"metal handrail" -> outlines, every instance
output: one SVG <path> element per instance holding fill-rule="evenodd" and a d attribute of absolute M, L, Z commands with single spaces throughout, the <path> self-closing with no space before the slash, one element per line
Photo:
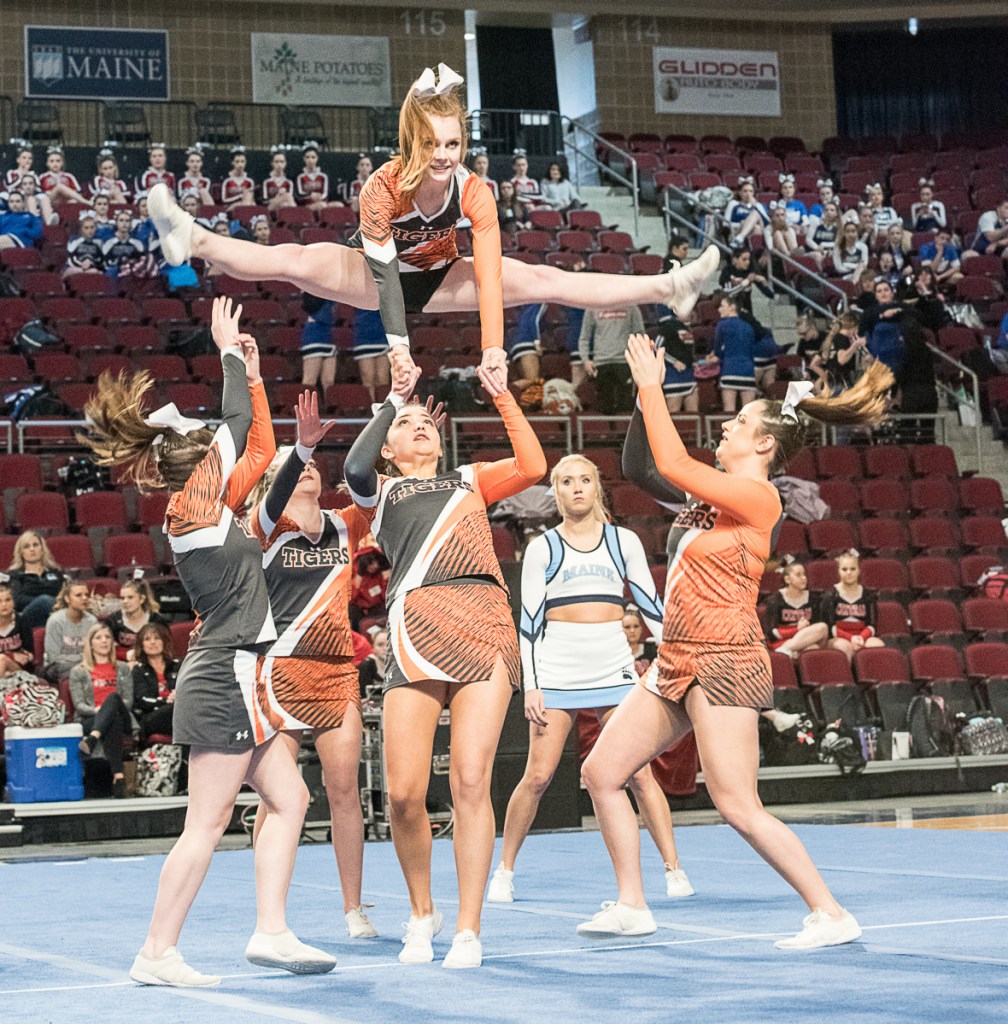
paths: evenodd
<path fill-rule="evenodd" d="M 560 114 L 560 121 L 566 133 L 575 133 L 575 141 L 564 143 L 580 157 L 584 158 L 595 167 L 600 174 L 606 175 L 618 184 L 622 185 L 630 190 L 633 204 L 634 228 L 635 239 L 639 231 L 640 199 L 639 174 L 638 162 L 631 152 L 618 147 L 581 122 Z M 608 164 L 600 160 L 597 155 L 597 148 L 601 148 L 622 159 L 630 174 L 629 179 L 615 170 Z M 591 149 L 585 150 L 579 145 L 576 134 L 580 132 L 591 140 Z M 580 188 L 580 162 L 576 161 L 574 166 L 575 174 L 575 184 Z"/>
<path fill-rule="evenodd" d="M 14 423 L 10 420 L 0 421 L 0 431 L 6 432 L 6 454 L 13 454 L 13 431 Z"/>
<path fill-rule="evenodd" d="M 493 420 L 487 416 L 460 416 L 450 418 L 451 446 L 452 459 L 451 464 L 452 468 L 456 468 L 459 464 L 459 426 L 469 423 L 477 423 L 484 424 Z M 566 453 L 573 453 L 573 434 L 570 416 L 529 415 L 525 417 L 529 423 L 560 423 L 564 426 Z"/>
<path fill-rule="evenodd" d="M 984 466 L 982 435 L 982 422 L 979 377 L 974 371 L 945 352 L 935 345 L 928 344 L 928 348 L 936 355 L 956 369 L 961 375 L 965 375 L 971 380 L 973 400 L 972 404 L 975 411 L 975 437 L 977 457 L 977 471 L 983 474 Z M 958 399 L 956 392 L 942 382 L 937 382 L 942 389 L 952 397 Z"/>
<path fill-rule="evenodd" d="M 470 112 L 470 135 L 473 141 L 485 146 L 488 140 L 491 144 L 499 142 L 504 152 L 508 153 L 521 147 L 534 155 L 543 155 L 540 150 L 545 148 L 551 157 L 559 151 L 562 132 L 560 114 L 555 110 L 524 108 L 477 108 Z M 535 134 L 537 129 L 546 129 L 547 138 L 545 146 L 534 148 L 525 136 Z M 506 133 L 499 139 L 492 136 L 487 140 L 487 133 L 498 125 L 503 125 Z"/>
<path fill-rule="evenodd" d="M 583 451 L 585 444 L 584 423 L 621 423 L 628 427 L 632 417 L 628 415 L 590 415 L 578 415 L 577 420 L 576 435 L 578 451 Z M 692 424 L 695 429 L 694 437 L 695 441 L 693 447 L 698 448 L 703 447 L 703 419 L 699 414 L 679 413 L 671 413 L 672 419 L 681 437 L 682 433 L 680 425 L 686 423 Z"/>

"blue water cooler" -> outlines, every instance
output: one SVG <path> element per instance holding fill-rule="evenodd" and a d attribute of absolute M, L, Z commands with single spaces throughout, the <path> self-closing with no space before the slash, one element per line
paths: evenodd
<path fill-rule="evenodd" d="M 81 724 L 69 724 L 51 728 L 31 728 L 11 727 L 6 729 L 4 739 L 7 770 L 7 799 L 13 803 L 76 801 L 83 800 L 83 772 L 79 749 L 82 732 Z"/>

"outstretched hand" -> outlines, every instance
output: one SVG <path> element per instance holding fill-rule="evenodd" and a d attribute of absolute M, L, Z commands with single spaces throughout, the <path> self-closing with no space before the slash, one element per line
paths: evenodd
<path fill-rule="evenodd" d="M 625 356 L 637 388 L 655 385 L 660 386 L 664 383 L 665 371 L 664 349 L 660 346 L 656 348 L 647 334 L 633 334 L 629 337 Z"/>
<path fill-rule="evenodd" d="M 398 378 L 402 378 L 416 370 L 409 346 L 405 344 L 397 344 L 390 347 L 388 356 L 391 366 L 391 373 L 394 381 Z"/>
<path fill-rule="evenodd" d="M 499 346 L 493 346 L 483 350 L 480 369 L 494 379 L 498 388 L 502 391 L 507 389 L 508 368 L 506 355 L 503 348 Z M 496 397 L 495 393 L 486 385 L 482 373 L 479 378 L 492 396 Z"/>
<path fill-rule="evenodd" d="M 506 377 L 506 370 L 502 381 L 499 373 L 495 370 L 488 369 L 483 365 L 476 368 L 477 376 L 484 389 L 488 392 L 491 398 L 495 400 L 508 391 Z M 493 350 L 485 350 L 488 352 Z"/>
<path fill-rule="evenodd" d="M 243 308 L 241 304 L 233 304 L 231 297 L 221 296 L 216 296 L 213 301 L 211 319 L 211 333 L 216 346 L 220 349 L 239 345 L 239 321 Z"/>
<path fill-rule="evenodd" d="M 297 424 L 297 440 L 304 448 L 315 448 L 324 437 L 335 424 L 336 420 L 320 421 L 317 392 L 307 389 L 298 398 L 298 402 L 294 411 Z"/>
<path fill-rule="evenodd" d="M 434 421 L 439 431 L 448 417 L 443 404 L 439 401 L 435 407 L 433 396 L 429 396 L 426 402 L 425 407 L 427 412 Z"/>
<path fill-rule="evenodd" d="M 247 380 L 250 385 L 261 383 L 260 358 L 256 339 L 247 333 L 240 333 L 237 337 L 237 342 L 240 346 L 245 364 Z"/>
<path fill-rule="evenodd" d="M 404 403 L 410 398 L 418 381 L 422 371 L 410 361 L 410 368 L 403 367 L 398 373 L 394 370 L 390 393 L 400 397 Z"/>

